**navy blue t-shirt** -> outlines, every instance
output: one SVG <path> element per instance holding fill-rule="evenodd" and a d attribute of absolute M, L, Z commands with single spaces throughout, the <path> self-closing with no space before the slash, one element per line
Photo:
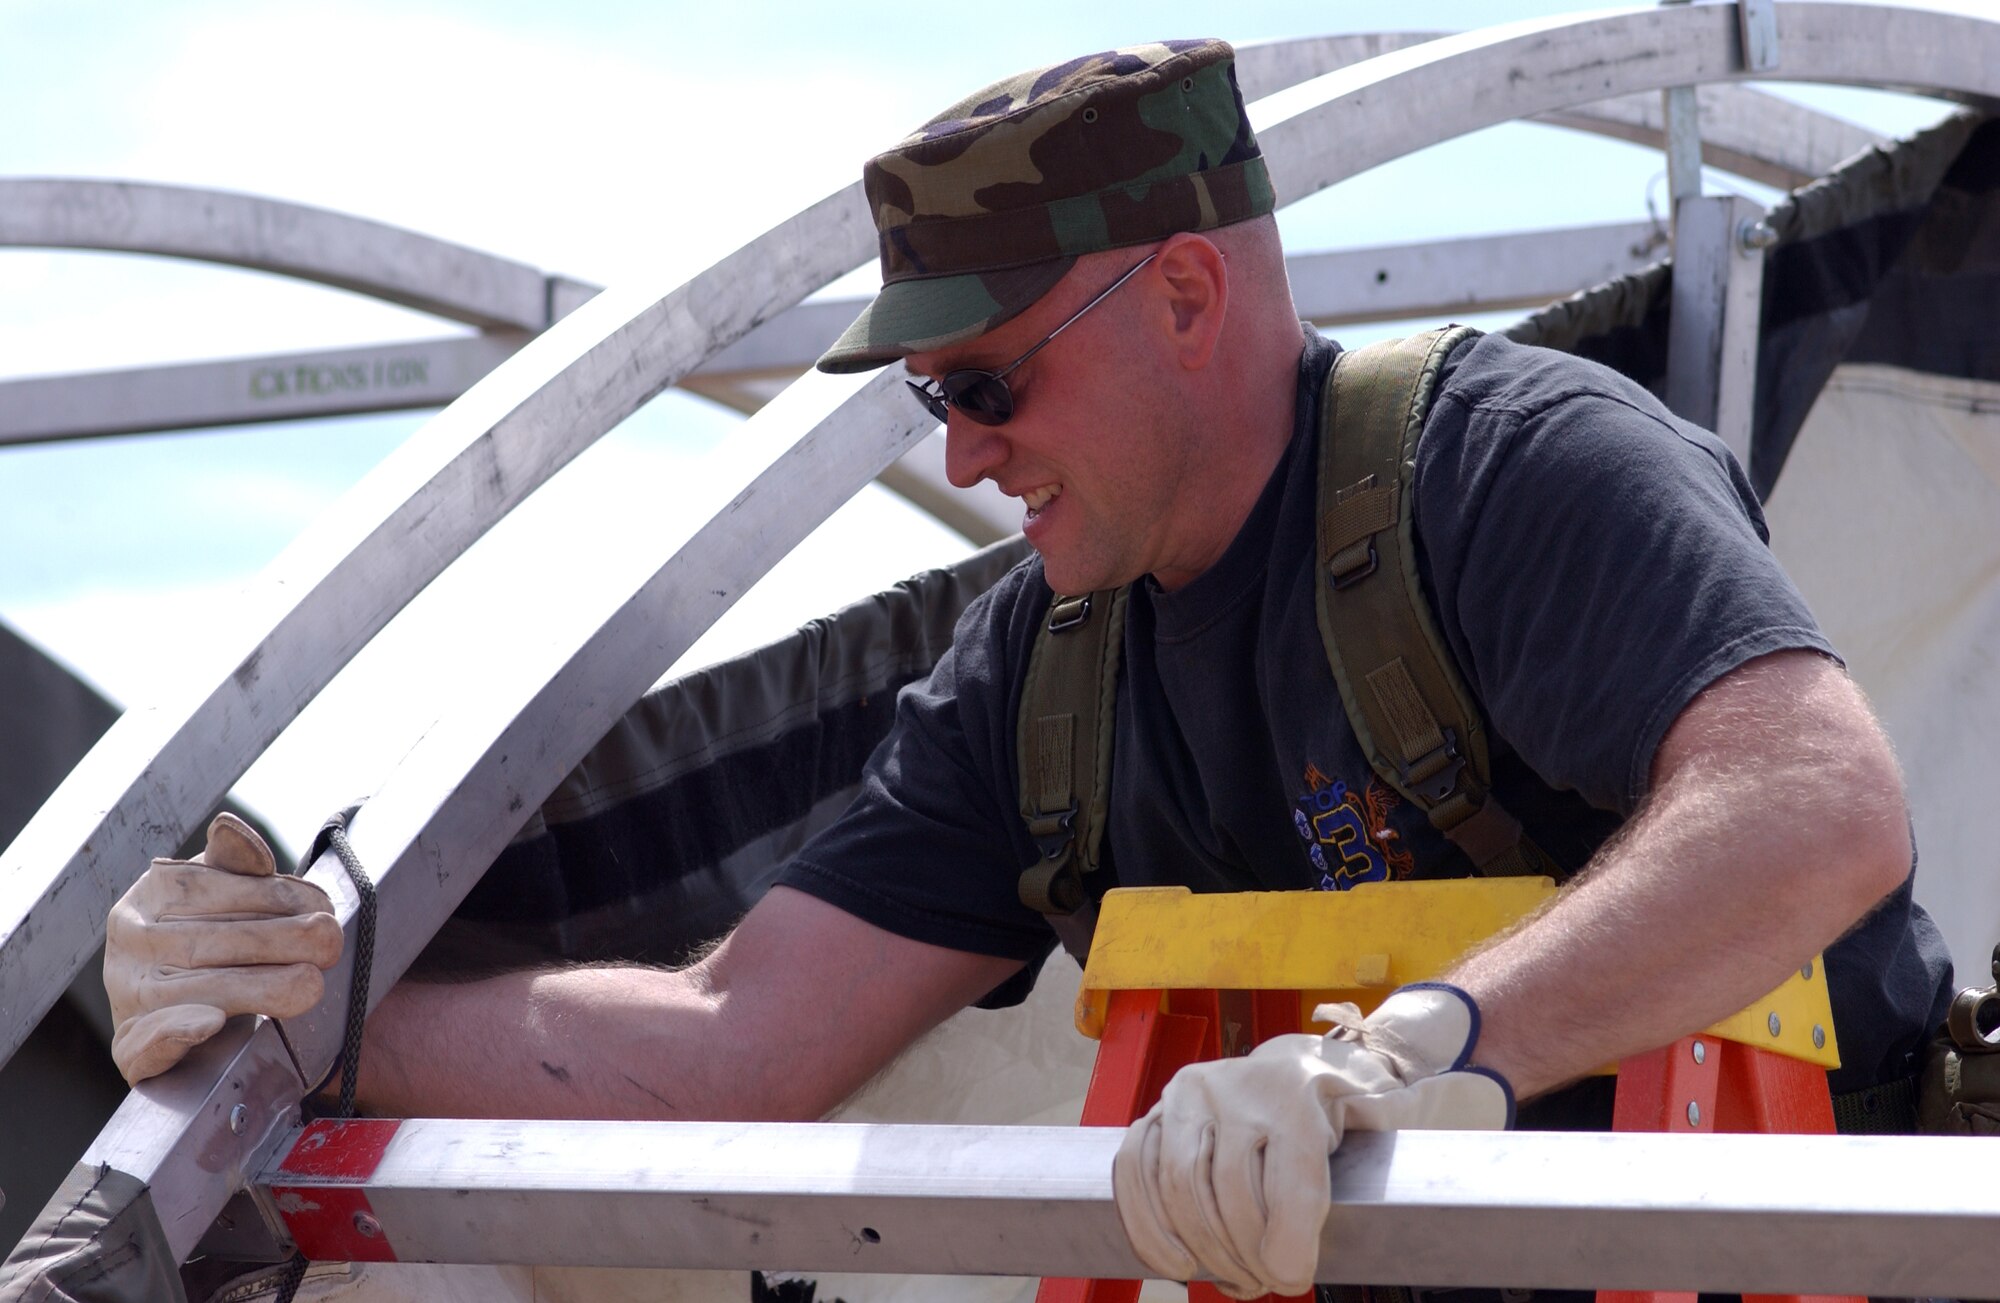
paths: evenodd
<path fill-rule="evenodd" d="M 1717 437 L 1677 420 L 1625 377 L 1568 355 L 1485 336 L 1454 352 L 1420 442 L 1413 488 L 1420 571 L 1437 620 L 1490 727 L 1494 793 L 1566 870 L 1577 871 L 1645 796 L 1653 754 L 1670 724 L 1701 688 L 1754 657 L 1789 648 L 1834 654 L 1797 591 L 1768 550 L 1762 514 L 1744 475 Z M 1290 445 L 1236 538 L 1216 565 L 1173 593 L 1141 579 L 1128 604 L 1104 864 L 1090 888 L 1173 884 L 1199 891 L 1342 889 L 1360 882 L 1471 875 L 1466 857 L 1371 771 L 1338 698 L 1315 615 L 1318 394 L 1338 349 L 1308 330 Z M 805 847 L 779 879 L 881 927 L 928 943 L 1031 961 L 1028 971 L 987 998 L 993 1006 L 1020 1000 L 1053 939 L 1045 920 L 1017 899 L 1017 878 L 1037 856 L 1018 812 L 1015 737 L 1021 674 L 1051 596 L 1037 557 L 1016 568 L 963 614 L 952 648 L 927 680 L 903 690 L 894 729 L 872 757 L 853 807 Z M 1843 1059 L 1836 1092 L 1906 1077 L 1948 994 L 1949 962 L 1940 936 L 1903 888 L 1826 956 Z"/>

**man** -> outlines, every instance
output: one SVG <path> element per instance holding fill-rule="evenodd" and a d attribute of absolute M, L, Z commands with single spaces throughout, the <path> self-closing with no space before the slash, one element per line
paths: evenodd
<path fill-rule="evenodd" d="M 377 1112 L 481 1116 L 815 1118 L 928 1028 L 967 1003 L 1017 1001 L 1052 935 L 1016 889 L 1038 852 L 1017 812 L 1014 721 L 1029 651 L 1055 593 L 1130 585 L 1103 880 L 1223 889 L 1338 887 L 1353 877 L 1463 877 L 1472 865 L 1415 809 L 1373 779 L 1336 695 L 1314 616 L 1314 472 L 1322 385 L 1337 350 L 1300 326 L 1286 282 L 1270 187 L 1222 42 L 1174 42 L 1078 59 L 979 91 L 867 167 L 886 288 L 820 364 L 834 371 L 901 362 L 946 430 L 953 481 L 991 480 L 1021 501 L 1038 555 L 973 605 L 930 681 L 907 690 L 857 799 L 710 956 L 685 971 L 585 967 L 391 991 L 369 1022 L 359 1096 Z M 1176 1277 L 1206 1270 L 1242 1296 L 1309 1282 L 1326 1205 L 1326 1157 L 1346 1125 L 1498 1126 L 1537 1096 L 1544 1123 L 1587 1123 L 1591 1089 L 1558 1090 L 1603 1064 L 1665 1043 L 1748 1005 L 1825 947 L 1845 1062 L 1836 1091 L 1906 1079 L 1949 980 L 1941 943 L 1907 892 L 1912 852 L 1899 774 L 1884 737 L 1764 544 L 1755 497 L 1717 439 L 1674 420 L 1637 386 L 1576 360 L 1485 337 L 1448 358 L 1414 468 L 1418 562 L 1433 615 L 1492 728 L 1494 788 L 1569 880 L 1552 908 L 1464 961 L 1447 984 L 1395 993 L 1370 1020 L 1337 1013 L 1332 1037 L 1286 1037 L 1246 1059 L 1184 1072 L 1119 1155 L 1119 1210 L 1149 1266 Z M 128 1076 L 160 1070 L 229 1011 L 304 1009 L 339 948 L 322 903 L 200 867 L 158 865 L 114 913 L 107 965 Z M 1321 845 L 1299 809 L 1326 800 L 1366 813 L 1357 841 Z M 207 964 L 263 963 L 159 980 L 213 937 L 229 937 Z M 223 832 L 207 859 L 256 874 L 257 849 Z M 251 925 L 186 920 L 256 911 L 279 917 Z"/>

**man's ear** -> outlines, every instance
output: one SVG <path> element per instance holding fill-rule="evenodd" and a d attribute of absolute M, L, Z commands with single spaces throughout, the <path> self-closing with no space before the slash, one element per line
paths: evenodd
<path fill-rule="evenodd" d="M 1227 259 L 1215 244 L 1200 234 L 1183 232 L 1170 237 L 1161 247 L 1156 262 L 1166 289 L 1168 341 L 1180 366 L 1194 371 L 1208 365 L 1220 340 L 1228 302 Z"/>

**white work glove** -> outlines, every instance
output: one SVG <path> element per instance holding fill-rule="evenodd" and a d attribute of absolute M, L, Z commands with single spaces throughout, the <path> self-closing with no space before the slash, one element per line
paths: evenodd
<path fill-rule="evenodd" d="M 1512 1089 L 1496 1074 L 1465 1066 L 1478 1037 L 1479 1018 L 1470 996 L 1454 987 L 1424 982 L 1395 990 L 1365 1021 L 1353 1004 L 1319 1005 L 1314 1020 L 1336 1024 L 1326 1038 L 1300 1033 L 1272 1038 L 1246 1057 L 1187 1065 L 1169 1081 L 1157 1105 L 1130 1127 L 1114 1163 L 1114 1190 L 1120 1219 L 1139 1258 L 1162 1279 L 1185 1280 L 1205 1272 L 1233 1299 L 1299 1294 L 1311 1289 L 1330 1198 L 1329 1158 L 1346 1130 L 1504 1129 L 1513 1123 Z"/>
<path fill-rule="evenodd" d="M 170 1069 L 194 1046 L 214 1035 L 229 1016 L 254 1012 L 280 1018 L 300 1015 L 318 1004 L 324 988 L 321 970 L 334 966 L 342 950 L 342 934 L 325 891 L 301 878 L 276 875 L 273 854 L 260 836 L 242 820 L 226 812 L 212 820 L 204 850 L 191 861 L 157 858 L 114 907 L 108 919 L 104 977 L 115 1027 L 111 1055 L 126 1080 L 132 1085 Z"/>

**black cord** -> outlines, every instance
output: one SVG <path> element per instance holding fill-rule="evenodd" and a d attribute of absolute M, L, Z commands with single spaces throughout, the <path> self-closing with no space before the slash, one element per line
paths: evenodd
<path fill-rule="evenodd" d="M 377 905 L 375 886 L 353 850 L 346 833 L 346 825 L 359 807 L 354 805 L 327 819 L 303 863 L 310 866 L 326 848 L 331 847 L 357 891 L 358 905 L 355 917 L 355 946 L 347 1017 L 340 1059 L 341 1083 L 335 1117 L 342 1120 L 353 1117 L 362 1041 L 373 964 Z M 309 1264 L 304 1255 L 295 1252 L 279 1279 L 273 1303 L 292 1303 Z"/>
<path fill-rule="evenodd" d="M 374 884 L 353 850 L 345 831 L 345 813 L 330 820 L 323 833 L 356 888 L 359 901 L 356 916 L 355 956 L 352 971 L 348 1012 L 341 1057 L 342 1078 L 336 1116 L 341 1119 L 352 1118 L 373 961 L 377 903 Z"/>

